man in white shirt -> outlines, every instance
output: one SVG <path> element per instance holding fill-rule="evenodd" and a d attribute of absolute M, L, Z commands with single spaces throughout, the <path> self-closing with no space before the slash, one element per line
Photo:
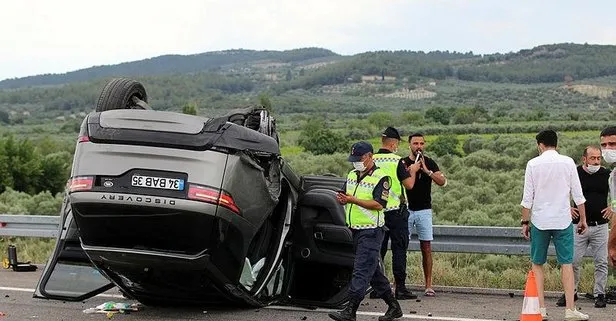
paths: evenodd
<path fill-rule="evenodd" d="M 574 276 L 572 263 L 574 258 L 574 229 L 571 216 L 570 196 L 578 207 L 580 220 L 577 226 L 577 233 L 583 234 L 587 228 L 585 209 L 585 201 L 575 163 L 572 158 L 560 154 L 556 151 L 557 143 L 557 133 L 551 130 L 544 130 L 537 134 L 536 139 L 540 155 L 528 161 L 526 168 L 522 207 L 522 235 L 531 241 L 530 251 L 533 271 L 536 279 L 541 313 L 543 318 L 547 317 L 544 301 L 544 273 L 543 266 L 547 259 L 548 246 L 551 238 L 554 244 L 558 263 L 561 264 L 562 281 L 566 299 L 565 320 L 588 320 L 589 316 L 576 310 L 574 303 Z"/>

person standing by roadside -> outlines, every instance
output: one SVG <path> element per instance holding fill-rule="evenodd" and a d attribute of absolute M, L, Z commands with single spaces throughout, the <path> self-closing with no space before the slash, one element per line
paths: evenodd
<path fill-rule="evenodd" d="M 574 302 L 578 296 L 577 290 L 579 285 L 581 264 L 585 253 L 589 248 L 594 258 L 594 288 L 593 293 L 596 308 L 606 308 L 605 292 L 608 274 L 608 255 L 607 251 L 608 229 L 608 223 L 612 215 L 611 209 L 607 204 L 609 189 L 608 182 L 610 171 L 601 166 L 601 149 L 596 146 L 589 146 L 584 149 L 582 159 L 583 164 L 577 167 L 578 175 L 581 183 L 583 194 L 586 199 L 585 207 L 588 230 L 585 234 L 574 234 L 575 243 L 573 267 L 576 291 L 574 295 Z M 572 210 L 573 225 L 579 223 L 579 212 L 575 206 Z M 566 299 L 564 293 L 557 302 L 557 306 L 566 306 Z"/>
<path fill-rule="evenodd" d="M 408 170 L 409 179 L 408 186 L 405 184 L 409 210 L 408 228 L 410 237 L 415 229 L 419 239 L 422 256 L 422 264 L 425 282 L 425 288 L 424 295 L 429 296 L 435 296 L 435 292 L 432 288 L 432 268 L 433 262 L 432 258 L 431 243 L 433 239 L 433 219 L 431 191 L 431 186 L 433 182 L 440 186 L 444 186 L 447 182 L 446 178 L 441 172 L 436 162 L 432 159 L 424 155 L 425 139 L 421 133 L 414 133 L 409 136 L 410 155 L 400 161 Z"/>
<path fill-rule="evenodd" d="M 381 138 L 382 146 L 373 157 L 375 163 L 378 167 L 383 169 L 392 180 L 387 207 L 385 210 L 385 226 L 389 229 L 385 232 L 381 250 L 381 256 L 383 263 L 388 249 L 389 240 L 391 237 L 392 265 L 392 270 L 394 278 L 395 290 L 395 297 L 399 300 L 415 299 L 418 297 L 406 288 L 406 262 L 409 239 L 408 230 L 408 219 L 409 215 L 406 201 L 406 197 L 403 192 L 403 185 L 405 184 L 410 187 L 410 177 L 407 170 L 400 161 L 401 157 L 396 154 L 401 140 L 398 130 L 392 127 L 388 127 L 384 131 Z M 372 291 L 369 298 L 378 298 L 376 291 Z"/>
<path fill-rule="evenodd" d="M 616 163 L 616 126 L 609 127 L 606 127 L 600 134 L 600 144 L 602 152 L 602 156 L 606 163 L 613 167 Z M 613 222 L 612 224 L 608 239 L 608 252 L 609 262 L 614 266 L 616 266 L 616 227 Z M 616 210 L 616 181 L 615 172 L 612 168 L 609 178 L 610 200 L 611 198 L 610 207 L 614 213 Z"/>
<path fill-rule="evenodd" d="M 574 161 L 570 157 L 561 155 L 556 151 L 558 138 L 556 133 L 552 130 L 543 130 L 535 136 L 540 155 L 528 161 L 526 166 L 523 195 L 521 203 L 522 208 L 521 215 L 522 236 L 526 239 L 530 239 L 530 252 L 532 267 L 536 280 L 541 314 L 543 319 L 548 318 L 544 300 L 544 271 L 543 266 L 546 262 L 550 239 L 554 244 L 558 263 L 561 264 L 561 277 L 566 299 L 565 320 L 588 320 L 589 316 L 578 311 L 574 304 L 574 276 L 572 267 L 574 251 L 574 233 L 583 234 L 587 230 L 585 208 L 585 199 Z M 579 222 L 575 231 L 572 223 L 570 199 L 571 197 L 577 206 L 579 214 Z"/>
<path fill-rule="evenodd" d="M 358 142 L 353 145 L 348 161 L 353 163 L 354 170 L 349 172 L 343 191 L 339 191 L 336 196 L 339 203 L 345 206 L 345 220 L 347 225 L 352 231 L 355 255 L 353 271 L 349 289 L 349 303 L 343 311 L 328 313 L 329 317 L 338 321 L 356 321 L 356 312 L 370 284 L 377 293 L 389 306 L 384 316 L 379 317 L 379 321 L 390 321 L 403 316 L 402 310 L 392 291 L 389 281 L 379 267 L 380 261 L 380 255 L 379 251 L 383 238 L 383 227 L 385 223 L 383 209 L 387 208 L 391 183 L 391 179 L 384 170 L 377 167 L 373 160 L 373 146 L 366 142 Z"/>

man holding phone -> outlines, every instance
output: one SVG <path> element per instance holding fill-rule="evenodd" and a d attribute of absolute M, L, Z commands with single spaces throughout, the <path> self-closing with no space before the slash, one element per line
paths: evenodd
<path fill-rule="evenodd" d="M 351 154 L 347 160 L 353 164 L 354 170 L 349 172 L 343 191 L 339 191 L 336 196 L 339 203 L 345 206 L 345 220 L 347 225 L 352 231 L 355 255 L 352 277 L 349 289 L 349 303 L 343 311 L 329 313 L 329 317 L 338 321 L 356 321 L 356 312 L 370 284 L 377 293 L 389 306 L 384 316 L 379 317 L 379 321 L 390 321 L 403 316 L 402 310 L 391 289 L 389 281 L 380 268 L 380 249 L 384 235 L 383 228 L 385 224 L 384 210 L 387 206 L 392 181 L 385 171 L 376 166 L 373 159 L 373 148 L 370 143 L 361 141 L 353 144 Z"/>
<path fill-rule="evenodd" d="M 424 295 L 432 297 L 436 295 L 432 287 L 432 261 L 431 242 L 433 239 L 433 219 L 431 191 L 432 182 L 440 186 L 444 186 L 447 181 L 434 160 L 424 155 L 425 139 L 421 133 L 413 133 L 409 137 L 410 156 L 399 160 L 407 169 L 406 175 L 398 178 L 402 182 L 406 182 L 405 187 L 407 196 L 409 213 L 408 223 L 409 237 L 415 229 L 419 240 L 422 257 L 422 264 L 425 281 L 425 288 Z"/>
<path fill-rule="evenodd" d="M 540 155 L 528 161 L 526 167 L 522 202 L 521 234 L 526 240 L 530 239 L 530 251 L 533 271 L 536 279 L 540 309 L 543 320 L 548 318 L 544 300 L 544 273 L 543 266 L 546 262 L 550 239 L 554 244 L 558 263 L 561 264 L 562 283 L 566 299 L 565 320 L 588 320 L 589 316 L 578 311 L 574 304 L 574 275 L 573 271 L 574 247 L 574 225 L 572 224 L 570 198 L 574 201 L 577 206 L 580 220 L 576 227 L 577 233 L 583 234 L 587 228 L 585 206 L 585 199 L 576 167 L 573 159 L 557 152 L 557 134 L 552 130 L 544 130 L 536 135 L 537 147 Z"/>

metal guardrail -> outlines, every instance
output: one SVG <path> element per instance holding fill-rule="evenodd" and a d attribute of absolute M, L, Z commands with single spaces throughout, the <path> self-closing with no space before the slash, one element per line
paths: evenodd
<path fill-rule="evenodd" d="M 521 237 L 519 227 L 466 226 L 442 225 L 435 225 L 433 231 L 434 239 L 431 243 L 432 251 L 437 252 L 470 253 L 516 255 L 529 255 L 530 242 Z M 60 216 L 31 215 L 11 215 L 1 214 L 0 219 L 0 236 L 13 236 L 54 238 L 58 236 Z M 410 251 L 420 251 L 417 235 L 412 235 L 408 249 Z M 550 245 L 548 255 L 555 255 L 554 246 Z"/>
<path fill-rule="evenodd" d="M 2 214 L 0 217 L 0 236 L 11 236 L 34 237 L 56 238 L 59 230 L 60 216 L 30 215 L 10 215 Z"/>
<path fill-rule="evenodd" d="M 432 251 L 437 252 L 468 253 L 498 254 L 521 255 L 526 255 L 530 253 L 530 242 L 524 239 L 520 234 L 521 228 L 511 227 L 473 226 L 435 225 L 433 229 L 434 240 L 431 243 Z M 409 243 L 408 251 L 420 251 L 420 246 L 417 237 L 417 235 L 413 234 Z M 549 255 L 556 255 L 552 244 L 549 250 Z"/>

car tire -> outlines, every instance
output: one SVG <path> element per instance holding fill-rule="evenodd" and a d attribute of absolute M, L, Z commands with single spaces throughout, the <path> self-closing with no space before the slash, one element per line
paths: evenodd
<path fill-rule="evenodd" d="M 95 111 L 99 112 L 118 109 L 130 109 L 138 106 L 133 100 L 134 96 L 147 104 L 147 94 L 145 88 L 140 82 L 126 78 L 116 78 L 108 82 L 102 90 L 97 103 Z"/>

